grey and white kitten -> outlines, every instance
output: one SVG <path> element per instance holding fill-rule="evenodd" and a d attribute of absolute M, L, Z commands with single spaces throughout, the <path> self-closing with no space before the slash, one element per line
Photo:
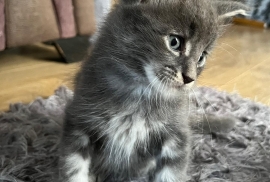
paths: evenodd
<path fill-rule="evenodd" d="M 190 112 L 189 93 L 203 69 L 208 55 L 229 17 L 244 12 L 245 5 L 237 2 L 205 0 L 122 0 L 108 16 L 103 26 L 100 30 L 98 39 L 89 58 L 82 66 L 77 78 L 74 97 L 73 101 L 67 106 L 62 142 L 62 153 L 60 161 L 60 181 L 65 182 L 182 182 L 188 180 L 187 172 L 190 155 L 191 137 L 190 123 L 194 116 Z"/>

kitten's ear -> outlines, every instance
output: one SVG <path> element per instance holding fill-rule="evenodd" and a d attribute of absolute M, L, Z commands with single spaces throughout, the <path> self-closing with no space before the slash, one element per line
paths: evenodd
<path fill-rule="evenodd" d="M 224 21 L 229 20 L 238 15 L 248 16 L 251 9 L 249 5 L 244 1 L 246 0 L 219 0 L 214 3 L 217 5 L 217 8 L 219 19 L 224 20 Z"/>

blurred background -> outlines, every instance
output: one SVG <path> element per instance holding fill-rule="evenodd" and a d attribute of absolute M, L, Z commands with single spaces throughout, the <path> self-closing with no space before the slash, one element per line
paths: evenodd
<path fill-rule="evenodd" d="M 75 74 L 79 67 L 81 61 L 87 57 L 95 32 L 105 16 L 117 2 L 116 0 L 0 0 L 0 111 L 5 111 L 9 109 L 9 104 L 19 102 L 28 103 L 39 97 L 48 97 L 61 85 L 65 85 L 72 88 L 72 82 Z M 256 5 L 250 17 L 246 18 L 238 18 L 234 19 L 233 24 L 219 40 L 217 45 L 214 50 L 213 54 L 209 57 L 206 69 L 197 85 L 213 87 L 219 90 L 230 92 L 238 93 L 242 96 L 265 104 L 270 106 L 270 30 L 266 28 L 270 26 L 270 0 L 256 0 Z"/>

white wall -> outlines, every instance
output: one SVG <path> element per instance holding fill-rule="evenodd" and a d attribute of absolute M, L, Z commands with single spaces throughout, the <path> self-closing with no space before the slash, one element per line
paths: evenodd
<path fill-rule="evenodd" d="M 95 0 L 95 13 L 97 25 L 99 25 L 100 21 L 101 23 L 104 17 L 109 11 L 111 7 L 111 0 Z"/>

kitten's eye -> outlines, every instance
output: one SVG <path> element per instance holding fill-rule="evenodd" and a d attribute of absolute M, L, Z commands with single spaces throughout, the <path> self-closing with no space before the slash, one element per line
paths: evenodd
<path fill-rule="evenodd" d="M 203 52 L 198 61 L 197 66 L 197 67 L 201 67 L 204 66 L 204 65 L 206 61 L 206 52 Z"/>
<path fill-rule="evenodd" d="M 172 49 L 176 51 L 182 51 L 183 47 L 184 38 L 183 40 L 183 38 L 179 36 L 171 35 L 169 38 L 169 42 L 170 40 L 169 44 Z"/>

